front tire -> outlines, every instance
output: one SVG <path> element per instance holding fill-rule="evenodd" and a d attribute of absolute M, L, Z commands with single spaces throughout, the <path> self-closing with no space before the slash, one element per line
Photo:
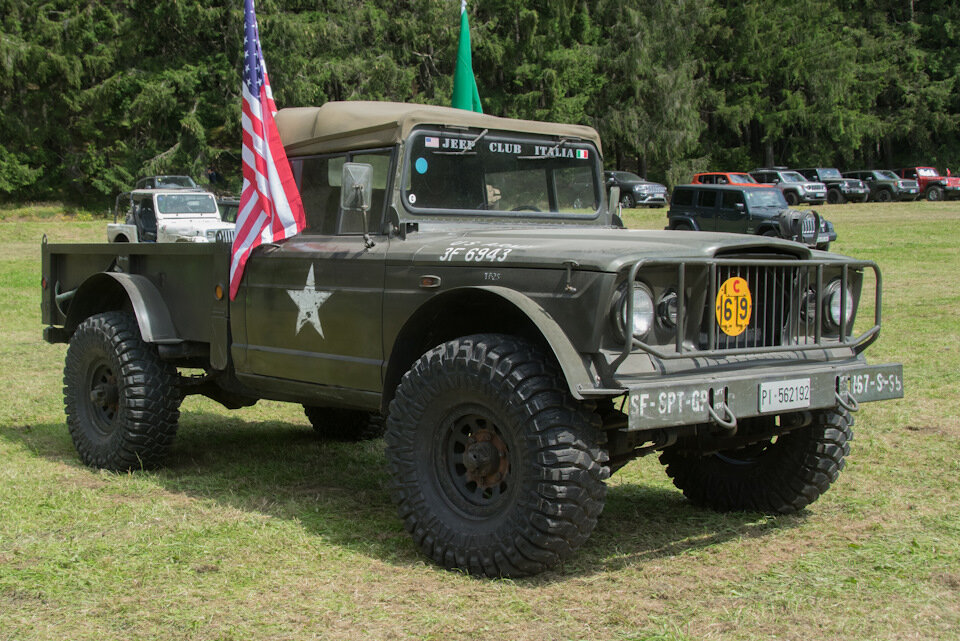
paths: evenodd
<path fill-rule="evenodd" d="M 390 408 L 386 434 L 387 458 L 393 478 L 393 497 L 405 526 L 422 552 L 444 567 L 458 568 L 477 575 L 514 577 L 540 573 L 570 556 L 590 535 L 604 506 L 607 452 L 600 445 L 599 419 L 591 406 L 575 403 L 554 364 L 539 349 L 524 340 L 497 334 L 481 334 L 450 341 L 425 353 L 403 377 Z"/>
<path fill-rule="evenodd" d="M 789 206 L 794 206 L 798 205 L 800 201 L 799 196 L 796 192 L 789 191 L 784 192 L 784 196 Z"/>
<path fill-rule="evenodd" d="M 833 188 L 827 191 L 827 199 L 826 199 L 829 204 L 843 204 L 847 202 L 847 200 L 839 189 Z"/>
<path fill-rule="evenodd" d="M 926 197 L 928 201 L 939 201 L 943 200 L 944 192 L 942 188 L 937 186 L 933 186 L 928 188 L 926 192 Z"/>
<path fill-rule="evenodd" d="M 878 202 L 882 202 L 887 203 L 893 201 L 893 195 L 891 191 L 887 189 L 882 189 L 877 192 L 876 199 Z"/>
<path fill-rule="evenodd" d="M 631 209 L 636 206 L 636 202 L 632 194 L 628 193 L 621 194 L 620 202 L 621 206 L 626 209 Z"/>
<path fill-rule="evenodd" d="M 665 449 L 660 458 L 673 482 L 695 504 L 720 511 L 754 511 L 785 514 L 797 512 L 818 499 L 838 477 L 845 464 L 845 457 L 849 455 L 853 421 L 849 413 L 843 410 L 822 410 L 814 413 L 813 424 L 742 448 L 701 455 Z"/>
<path fill-rule="evenodd" d="M 70 340 L 64 368 L 64 400 L 68 429 L 82 461 L 89 466 L 117 471 L 158 467 L 163 462 L 176 434 L 181 398 L 175 367 L 160 360 L 156 347 L 143 341 L 136 319 L 130 313 L 113 311 L 92 316 L 81 323 Z"/>

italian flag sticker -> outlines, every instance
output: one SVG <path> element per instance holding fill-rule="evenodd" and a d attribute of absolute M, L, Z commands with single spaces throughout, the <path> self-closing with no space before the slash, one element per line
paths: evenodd
<path fill-rule="evenodd" d="M 576 158 L 579 159 L 588 159 L 589 155 L 588 150 L 576 150 Z"/>

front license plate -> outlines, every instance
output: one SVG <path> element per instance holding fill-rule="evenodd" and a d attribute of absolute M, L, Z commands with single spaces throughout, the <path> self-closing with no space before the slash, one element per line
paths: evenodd
<path fill-rule="evenodd" d="M 759 384 L 759 413 L 779 412 L 786 410 L 806 408 L 810 406 L 811 398 L 811 384 L 809 378 L 762 383 Z"/>

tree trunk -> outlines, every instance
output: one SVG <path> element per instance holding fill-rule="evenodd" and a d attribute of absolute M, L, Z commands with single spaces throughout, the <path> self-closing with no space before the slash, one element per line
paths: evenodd
<path fill-rule="evenodd" d="M 765 155 L 764 162 L 766 167 L 774 167 L 774 148 L 772 142 L 766 142 L 764 149 Z"/>

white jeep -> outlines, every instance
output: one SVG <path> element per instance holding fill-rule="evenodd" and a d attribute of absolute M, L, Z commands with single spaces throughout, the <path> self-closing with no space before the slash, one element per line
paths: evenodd
<path fill-rule="evenodd" d="M 235 224 L 223 222 L 214 195 L 202 189 L 138 189 L 120 194 L 117 199 L 114 214 L 114 222 L 107 225 L 108 242 L 214 242 L 219 239 L 226 242 L 232 242 Z M 124 216 L 123 222 L 118 222 L 122 212 Z"/>

